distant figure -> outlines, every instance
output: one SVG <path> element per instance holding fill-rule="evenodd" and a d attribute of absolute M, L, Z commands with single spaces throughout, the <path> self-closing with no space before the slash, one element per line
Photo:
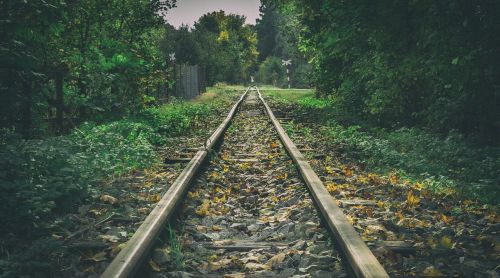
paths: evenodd
<path fill-rule="evenodd" d="M 252 85 L 254 82 L 254 76 L 250 76 L 251 80 Z"/>

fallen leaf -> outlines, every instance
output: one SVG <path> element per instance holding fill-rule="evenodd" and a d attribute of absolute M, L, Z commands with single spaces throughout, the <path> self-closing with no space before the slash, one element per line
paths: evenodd
<path fill-rule="evenodd" d="M 160 266 L 155 262 L 152 260 L 150 260 L 149 263 L 150 267 L 156 272 L 160 272 L 161 270 Z"/>
<path fill-rule="evenodd" d="M 100 252 L 93 255 L 93 256 L 89 258 L 89 259 L 93 261 L 98 262 L 106 260 L 106 252 Z"/>
<path fill-rule="evenodd" d="M 274 256 L 270 259 L 267 261 L 266 266 L 270 268 L 273 268 L 280 265 L 284 260 L 286 256 L 286 254 L 285 253 L 281 253 Z"/>
<path fill-rule="evenodd" d="M 270 268 L 268 266 L 263 264 L 255 263 L 250 262 L 245 264 L 245 269 L 249 270 L 250 271 L 267 270 Z"/>
<path fill-rule="evenodd" d="M 407 202 L 408 206 L 413 207 L 417 206 L 420 202 L 420 198 L 414 195 L 412 190 L 411 189 L 408 193 L 407 198 Z"/>
<path fill-rule="evenodd" d="M 226 274 L 222 277 L 227 278 L 245 278 L 245 273 L 233 273 L 229 274 Z"/>
<path fill-rule="evenodd" d="M 444 275 L 437 269 L 433 266 L 428 266 L 423 272 L 424 276 L 431 277 L 440 277 Z"/>
<path fill-rule="evenodd" d="M 110 242 L 113 243 L 118 242 L 119 238 L 117 236 L 111 235 L 99 235 L 99 239 L 100 238 L 104 241 Z"/>
<path fill-rule="evenodd" d="M 201 216 L 208 216 L 209 214 L 210 203 L 209 200 L 204 200 L 203 202 L 198 208 L 195 212 L 197 214 Z"/>
<path fill-rule="evenodd" d="M 333 193 L 337 191 L 338 190 L 338 186 L 334 183 L 327 183 L 326 186 L 326 188 L 329 193 Z"/>
<path fill-rule="evenodd" d="M 118 201 L 115 197 L 108 195 L 103 195 L 100 197 L 100 201 L 111 204 L 113 205 L 117 203 Z"/>
<path fill-rule="evenodd" d="M 142 214 L 147 214 L 149 211 L 149 209 L 144 207 L 143 208 L 139 208 L 137 211 Z"/>
<path fill-rule="evenodd" d="M 440 244 L 444 247 L 450 249 L 452 249 L 454 245 L 451 239 L 447 236 L 443 236 L 441 239 Z"/>
<path fill-rule="evenodd" d="M 216 271 L 222 268 L 227 268 L 227 266 L 233 261 L 230 259 L 222 259 L 222 260 L 215 262 L 210 262 L 209 261 L 207 270 L 212 271 Z"/>
<path fill-rule="evenodd" d="M 245 264 L 247 264 L 249 262 L 254 262 L 258 263 L 262 260 L 260 258 L 252 254 L 247 257 L 241 259 L 239 260 Z"/>

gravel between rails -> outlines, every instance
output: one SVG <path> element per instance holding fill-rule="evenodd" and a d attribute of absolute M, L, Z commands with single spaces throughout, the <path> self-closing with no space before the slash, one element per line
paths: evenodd
<path fill-rule="evenodd" d="M 291 160 L 286 153 L 255 92 L 251 92 L 233 121 L 226 133 L 218 155 L 213 158 L 204 172 L 197 180 L 189 193 L 177 219 L 173 220 L 149 260 L 150 277 L 343 277 L 347 277 L 348 273 L 337 248 L 333 244 L 327 231 L 322 225 L 316 209 Z"/>

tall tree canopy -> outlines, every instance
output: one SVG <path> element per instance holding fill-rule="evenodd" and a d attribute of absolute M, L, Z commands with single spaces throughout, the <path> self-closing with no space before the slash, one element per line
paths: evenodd
<path fill-rule="evenodd" d="M 181 26 L 178 30 L 170 27 L 162 43 L 164 53 L 175 53 L 180 63 L 198 64 L 204 67 L 206 71 L 208 84 L 214 84 L 217 82 L 239 83 L 247 81 L 251 72 L 255 70 L 258 55 L 257 48 L 257 36 L 253 26 L 245 24 L 245 17 L 240 15 L 232 14 L 227 14 L 223 11 L 219 11 L 206 14 L 200 17 L 191 31 L 188 26 Z"/>
<path fill-rule="evenodd" d="M 261 19 L 257 20 L 256 28 L 258 36 L 258 47 L 260 64 L 258 74 L 258 82 L 282 86 L 287 86 L 287 78 L 285 68 L 282 64 L 282 60 L 291 60 L 292 62 L 289 68 L 290 72 L 291 84 L 294 87 L 309 87 L 309 77 L 310 67 L 303 54 L 299 52 L 297 46 L 299 39 L 300 27 L 296 21 L 296 16 L 292 14 L 280 13 L 274 1 L 262 0 L 260 8 Z"/>
<path fill-rule="evenodd" d="M 156 46 L 157 38 L 162 31 L 163 21 L 162 15 L 175 4 L 175 0 L 119 0 L 102 1 L 92 0 L 74 1 L 49 0 L 45 1 L 1 1 L 0 42 L 0 127 L 18 130 L 30 135 L 43 126 L 42 119 L 50 116 L 49 108 L 56 106 L 67 113 L 76 115 L 83 120 L 98 118 L 107 115 L 119 116 L 142 105 L 145 92 L 156 83 L 164 61 Z M 61 94 L 54 98 L 55 91 Z"/>
<path fill-rule="evenodd" d="M 381 1 L 345 1 L 337 0 L 319 1 L 294 0 L 290 1 L 278 1 L 283 14 L 294 15 L 298 19 L 301 30 L 299 48 L 310 57 L 314 67 L 314 78 L 319 94 L 332 96 L 338 106 L 353 114 L 383 126 L 422 125 L 440 131 L 459 130 L 465 133 L 477 135 L 486 142 L 499 143 L 500 117 L 499 110 L 500 90 L 500 42 L 500 2 L 483 0 L 423 1 L 408 0 L 404 1 L 385 0 Z"/>

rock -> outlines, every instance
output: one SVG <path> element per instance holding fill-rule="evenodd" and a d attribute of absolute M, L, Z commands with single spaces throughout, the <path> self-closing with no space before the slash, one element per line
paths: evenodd
<path fill-rule="evenodd" d="M 252 232 L 256 232 L 260 230 L 262 230 L 260 229 L 264 226 L 261 224 L 253 224 L 247 227 L 248 231 Z"/>
<path fill-rule="evenodd" d="M 245 224 L 241 223 L 232 223 L 234 224 L 230 225 L 230 228 L 232 228 L 240 230 L 244 229 L 246 226 Z"/>
<path fill-rule="evenodd" d="M 283 270 L 280 274 L 281 276 L 286 277 L 290 277 L 294 275 L 294 274 L 298 271 L 292 268 L 287 268 Z"/>
<path fill-rule="evenodd" d="M 248 196 L 246 200 L 247 203 L 251 204 L 255 204 L 257 202 L 258 198 L 258 196 L 254 195 L 250 196 Z"/>
<path fill-rule="evenodd" d="M 277 231 L 279 233 L 286 234 L 295 227 L 295 223 L 291 222 L 290 222 L 288 223 L 287 223 L 278 228 Z"/>
<path fill-rule="evenodd" d="M 322 278 L 339 277 L 333 274 L 336 274 L 333 272 L 322 270 L 317 270 L 319 271 L 315 271 L 312 275 L 313 278 Z"/>
<path fill-rule="evenodd" d="M 167 263 L 172 260 L 172 258 L 170 250 L 166 249 L 156 249 L 153 251 L 153 255 L 152 257 L 153 261 L 160 265 L 166 264 Z"/>
<path fill-rule="evenodd" d="M 320 270 L 320 266 L 312 264 L 313 265 L 309 265 L 306 267 L 299 268 L 299 272 L 304 273 L 310 273 L 315 271 Z"/>
<path fill-rule="evenodd" d="M 302 240 L 299 240 L 293 247 L 294 249 L 299 250 L 305 250 L 305 249 L 307 246 L 306 241 Z"/>
<path fill-rule="evenodd" d="M 310 259 L 311 258 L 307 257 L 304 256 L 300 258 L 298 266 L 300 268 L 304 268 L 310 265 Z"/>
<path fill-rule="evenodd" d="M 180 271 L 173 271 L 175 272 L 171 272 L 165 273 L 165 276 L 163 277 L 172 278 L 189 278 L 195 276 L 191 274 L 186 272 Z"/>

